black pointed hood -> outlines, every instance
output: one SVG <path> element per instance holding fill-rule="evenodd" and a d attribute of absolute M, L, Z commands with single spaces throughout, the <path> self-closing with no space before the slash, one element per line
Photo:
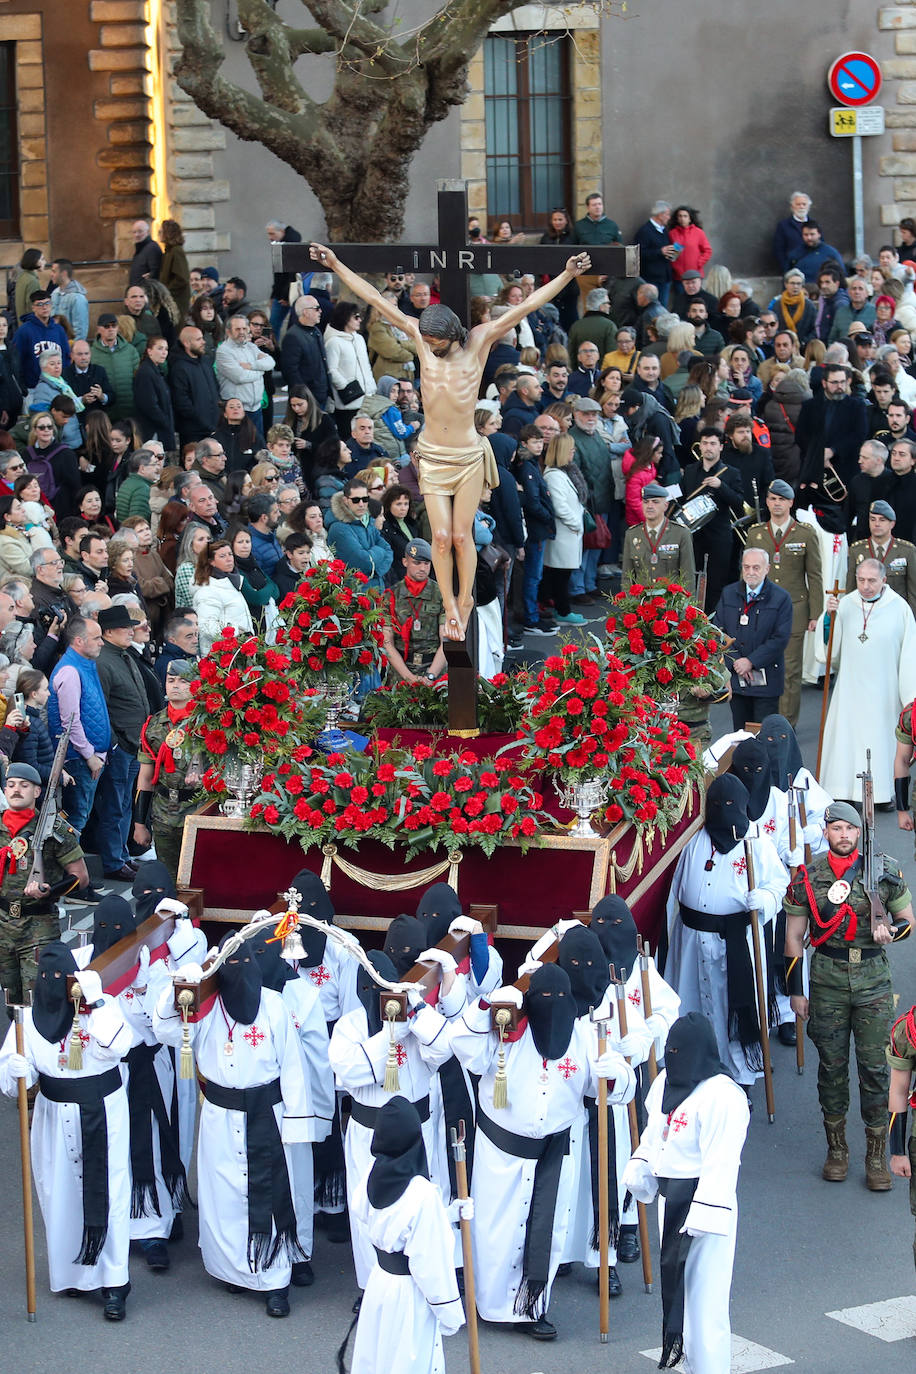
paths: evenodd
<path fill-rule="evenodd" d="M 388 1207 L 398 1200 L 414 1177 L 429 1178 L 429 1170 L 419 1113 L 414 1104 L 401 1095 L 396 1095 L 379 1108 L 370 1148 L 375 1161 L 370 1171 L 367 1183 L 367 1193 L 370 1204 L 377 1209 Z"/>
<path fill-rule="evenodd" d="M 61 941 L 55 941 L 45 946 L 40 952 L 37 967 L 37 976 L 32 999 L 32 1020 L 36 1030 L 49 1043 L 61 1042 L 70 1031 L 73 1021 L 73 1004 L 67 995 L 67 975 L 77 972 L 77 965 L 69 948 Z"/>
<path fill-rule="evenodd" d="M 228 1017 L 239 1024 L 252 1025 L 256 1019 L 260 1005 L 262 985 L 260 971 L 255 957 L 247 942 L 241 945 L 218 970 L 219 994 Z"/>
<path fill-rule="evenodd" d="M 421 897 L 416 910 L 416 917 L 425 922 L 427 934 L 425 947 L 436 946 L 447 933 L 452 921 L 463 914 L 462 904 L 454 888 L 448 882 L 438 882 L 425 891 Z"/>
<path fill-rule="evenodd" d="M 604 950 L 608 963 L 614 965 L 617 978 L 623 970 L 628 978 L 635 966 L 637 958 L 637 928 L 629 906 L 623 898 L 615 894 L 610 894 L 598 902 L 593 911 L 589 929 L 597 936 Z"/>
<path fill-rule="evenodd" d="M 161 861 L 153 860 L 140 863 L 137 870 L 132 887 L 137 924 L 141 923 L 154 913 L 159 903 L 166 898 L 175 899 L 177 895 L 176 886 L 168 870 Z"/>
<path fill-rule="evenodd" d="M 713 780 L 706 794 L 705 828 L 716 851 L 723 854 L 729 853 L 746 834 L 749 828 L 748 809 L 748 792 L 743 783 L 734 775 L 727 773 Z"/>
<path fill-rule="evenodd" d="M 402 977 L 413 967 L 422 951 L 428 948 L 426 923 L 422 920 L 402 913 L 391 921 L 387 931 L 383 949 L 394 965 L 398 978 Z"/>
<path fill-rule="evenodd" d="M 335 910 L 329 894 L 319 875 L 308 869 L 301 869 L 288 886 L 300 893 L 302 900 L 299 907 L 301 913 L 330 924 L 334 924 Z M 300 925 L 299 933 L 307 955 L 298 961 L 301 968 L 318 968 L 324 959 L 327 937 L 324 933 L 306 925 Z"/>
<path fill-rule="evenodd" d="M 543 1059 L 558 1060 L 568 1051 L 576 1020 L 576 1006 L 568 974 L 555 964 L 546 964 L 532 974 L 524 1001 L 524 1009 L 536 1048 Z"/>
<path fill-rule="evenodd" d="M 380 995 L 383 990 L 360 963 L 358 967 L 356 989 L 358 998 L 366 1013 L 368 1025 L 368 1033 L 370 1037 L 378 1034 L 382 1027 L 382 1020 L 380 1006 Z M 391 960 L 383 951 L 373 950 L 368 952 L 368 960 L 379 976 L 389 982 L 398 982 L 397 972 Z"/>
<path fill-rule="evenodd" d="M 699 1012 L 691 1012 L 682 1016 L 672 1025 L 666 1042 L 665 1055 L 666 1080 L 662 1096 L 662 1112 L 673 1112 L 697 1086 L 708 1078 L 721 1074 L 730 1076 L 720 1060 L 714 1030 L 708 1019 Z"/>
<path fill-rule="evenodd" d="M 729 772 L 746 786 L 748 794 L 747 814 L 750 821 L 757 821 L 763 814 L 769 801 L 771 784 L 770 775 L 770 763 L 766 746 L 755 737 L 740 742 L 734 749 Z"/>
<path fill-rule="evenodd" d="M 560 943 L 557 961 L 558 966 L 568 974 L 578 1016 L 583 1016 L 599 1006 L 609 986 L 609 961 L 598 936 L 589 929 L 583 926 L 571 929 L 564 934 Z"/>
<path fill-rule="evenodd" d="M 765 747 L 769 759 L 771 785 L 784 791 L 790 786 L 804 764 L 794 729 L 784 716 L 775 714 L 764 717 L 757 738 Z"/>
<path fill-rule="evenodd" d="M 298 976 L 281 954 L 282 942 L 274 938 L 265 930 L 247 942 L 260 973 L 262 986 L 281 992 L 287 982 L 297 980 Z"/>
<path fill-rule="evenodd" d="M 121 895 L 112 894 L 105 897 L 94 909 L 92 940 L 94 958 L 105 952 L 122 939 L 132 934 L 136 929 L 138 922 L 134 912 L 128 902 Z"/>

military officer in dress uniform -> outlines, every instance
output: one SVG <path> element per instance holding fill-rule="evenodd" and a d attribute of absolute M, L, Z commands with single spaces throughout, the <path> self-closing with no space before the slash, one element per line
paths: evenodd
<path fill-rule="evenodd" d="M 880 897 L 888 917 L 887 924 L 878 923 L 872 933 L 869 899 L 864 886 L 859 846 L 862 821 L 851 803 L 833 801 L 824 813 L 828 849 L 798 869 L 784 900 L 787 922 L 785 945 L 786 980 L 793 1011 L 808 1022 L 808 1034 L 818 1050 L 818 1093 L 829 1148 L 821 1176 L 828 1181 L 844 1181 L 849 1168 L 845 1127 L 850 1095 L 849 1080 L 850 1035 L 854 1036 L 859 1084 L 860 1109 L 866 1132 L 866 1184 L 872 1191 L 886 1191 L 892 1184 L 885 1162 L 889 1073 L 885 1052 L 893 1009 L 893 995 L 886 946 L 910 934 L 913 917 L 910 893 L 897 862 L 885 854 L 875 854 L 875 873 Z M 805 933 L 811 931 L 810 999 L 803 995 L 801 965 Z"/>
<path fill-rule="evenodd" d="M 32 765 L 14 762 L 9 768 L 5 788 L 7 807 L 0 817 L 0 982 L 9 1004 L 24 1004 L 37 978 L 36 949 L 60 938 L 60 923 L 55 907 L 56 896 L 66 888 L 67 874 L 76 881 L 71 885 L 88 886 L 88 874 L 77 834 L 62 816 L 58 815 L 51 834 L 42 847 L 44 882 L 30 878 L 34 857 L 33 839 L 38 817 L 36 808 L 42 785 L 40 774 Z"/>
<path fill-rule="evenodd" d="M 440 590 L 431 577 L 432 550 L 428 541 L 416 537 L 408 545 L 402 558 L 406 575 L 388 592 L 390 616 L 384 632 L 384 647 L 390 666 L 399 679 L 410 684 L 436 681 L 446 671 L 446 661 L 441 642 L 441 629 L 444 611 Z"/>
<path fill-rule="evenodd" d="M 769 579 L 789 593 L 793 604 L 793 620 L 791 637 L 785 651 L 785 683 L 778 710 L 794 727 L 798 723 L 805 632 L 813 629 L 823 609 L 822 567 L 817 532 L 809 525 L 795 521 L 790 513 L 795 494 L 790 484 L 777 478 L 768 487 L 766 497 L 769 518 L 767 522 L 753 525 L 748 531 L 746 548 L 763 548 L 770 557 Z"/>
<path fill-rule="evenodd" d="M 157 856 L 176 883 L 185 816 L 193 811 L 200 780 L 199 762 L 192 754 L 191 741 L 186 731 L 185 722 L 193 707 L 190 687 L 198 672 L 196 662 L 176 658 L 167 665 L 165 682 L 166 708 L 148 718 L 141 729 L 138 759 L 140 766 L 135 814 L 134 839 L 139 844 L 154 844 Z"/>
<path fill-rule="evenodd" d="M 887 584 L 905 600 L 916 616 L 916 546 L 908 541 L 895 538 L 893 532 L 897 516 L 893 508 L 886 500 L 880 499 L 871 503 L 869 510 L 869 538 L 851 543 L 848 554 L 847 591 L 856 590 L 855 569 L 865 559 L 876 559 L 884 565 Z"/>
<path fill-rule="evenodd" d="M 658 482 L 650 482 L 642 491 L 644 516 L 643 522 L 627 530 L 624 542 L 622 566 L 622 586 L 625 591 L 633 582 L 648 585 L 662 580 L 678 582 L 692 595 L 695 587 L 695 565 L 692 537 L 686 528 L 667 520 L 665 512 L 671 495 Z"/>

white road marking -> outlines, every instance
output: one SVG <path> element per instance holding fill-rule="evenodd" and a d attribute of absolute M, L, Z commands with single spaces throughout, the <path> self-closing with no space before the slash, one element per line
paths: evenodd
<path fill-rule="evenodd" d="M 916 1295 L 907 1295 L 857 1307 L 828 1312 L 826 1316 L 889 1343 L 916 1337 Z"/>
<path fill-rule="evenodd" d="M 756 1374 L 756 1371 L 771 1369 L 794 1364 L 793 1359 L 732 1333 L 731 1374 Z M 644 1350 L 639 1353 L 652 1360 L 656 1365 L 661 1356 L 661 1348 L 653 1350 Z M 689 1374 L 689 1363 L 686 1359 L 678 1368 Z"/>

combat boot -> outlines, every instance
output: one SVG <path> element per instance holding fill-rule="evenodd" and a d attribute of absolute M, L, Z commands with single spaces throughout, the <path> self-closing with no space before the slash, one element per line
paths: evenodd
<path fill-rule="evenodd" d="M 838 1182 L 847 1180 L 849 1154 L 845 1134 L 845 1115 L 833 1116 L 824 1114 L 824 1124 L 828 1147 L 827 1155 L 822 1171 L 822 1178 L 826 1181 Z"/>
<path fill-rule="evenodd" d="M 883 1126 L 866 1126 L 866 1181 L 868 1189 L 872 1191 L 886 1191 L 892 1188 L 892 1180 L 886 1161 L 887 1132 Z"/>

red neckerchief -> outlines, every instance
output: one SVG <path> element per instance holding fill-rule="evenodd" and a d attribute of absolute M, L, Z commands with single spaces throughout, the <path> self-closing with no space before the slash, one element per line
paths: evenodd
<path fill-rule="evenodd" d="M 12 840 L 21 832 L 35 816 L 36 812 L 28 807 L 20 810 L 7 809 L 2 815 L 2 822 Z M 11 851 L 11 846 L 8 844 L 0 847 L 0 884 L 8 869 L 11 876 L 17 872 L 18 865 L 16 855 Z"/>
<path fill-rule="evenodd" d="M 155 754 L 154 771 L 152 781 L 153 787 L 157 783 L 160 773 L 164 768 L 166 774 L 174 773 L 176 769 L 173 751 L 166 739 Z M 168 717 L 172 727 L 176 726 L 190 715 L 194 704 L 191 700 L 182 707 L 176 707 L 171 704 L 167 704 Z M 146 721 L 141 729 L 141 743 L 146 752 L 152 755 L 153 751 L 148 742 L 146 732 L 150 717 Z"/>
<path fill-rule="evenodd" d="M 890 1035 L 890 1043 L 892 1047 L 897 1029 L 902 1023 L 908 1043 L 916 1050 L 916 1006 L 913 1006 L 893 1024 Z M 909 1106 L 916 1109 L 916 1087 L 915 1087 L 909 1098 Z"/>
<path fill-rule="evenodd" d="M 811 945 L 816 948 L 827 941 L 838 932 L 845 920 L 847 924 L 843 939 L 847 942 L 853 942 L 857 931 L 858 918 L 856 913 L 847 902 L 843 903 L 832 917 L 825 921 L 821 918 L 805 864 L 798 869 L 802 876 L 812 917 L 821 935 L 811 934 Z M 859 854 L 857 848 L 848 856 L 841 856 L 828 852 L 828 863 L 835 877 L 839 880 L 858 860 Z"/>
<path fill-rule="evenodd" d="M 410 638 L 413 625 L 418 616 L 419 608 L 416 602 L 428 584 L 428 579 L 420 581 L 405 576 L 403 580 L 411 606 L 412 614 L 405 618 L 403 622 L 399 621 L 395 609 L 395 593 L 393 589 L 390 593 L 390 607 L 392 627 L 400 637 L 403 645 L 402 654 L 405 658 L 409 652 Z"/>

